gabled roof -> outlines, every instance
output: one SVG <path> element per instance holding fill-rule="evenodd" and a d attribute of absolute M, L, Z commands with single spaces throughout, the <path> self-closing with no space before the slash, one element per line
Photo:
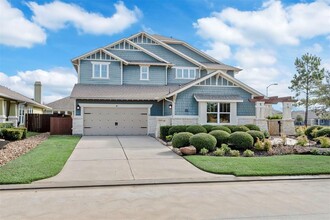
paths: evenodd
<path fill-rule="evenodd" d="M 77 60 L 82 59 L 91 55 L 98 52 L 102 52 L 110 56 L 111 57 L 115 58 L 116 60 L 121 61 L 126 64 L 128 64 L 128 61 L 125 60 L 108 51 L 103 48 L 98 48 L 94 50 L 84 54 L 71 60 L 73 63 Z"/>
<path fill-rule="evenodd" d="M 193 63 L 198 66 L 206 68 L 203 64 L 199 62 L 184 54 L 170 46 L 160 40 L 145 32 L 141 32 L 139 33 L 134 35 L 128 38 L 129 40 L 134 38 L 140 35 L 144 35 L 149 38 L 156 42 L 158 44 L 169 50 L 174 53 L 178 55 L 192 63 Z"/>
<path fill-rule="evenodd" d="M 23 102 L 23 103 L 25 102 L 33 106 L 34 106 L 45 109 L 51 109 L 51 108 L 45 105 L 43 105 L 23 95 L 8 88 L 0 85 L 0 97 L 3 97 L 14 101 Z"/>
<path fill-rule="evenodd" d="M 172 91 L 176 90 L 180 86 L 178 85 L 158 86 L 154 85 L 155 86 L 141 85 L 106 85 L 84 84 L 76 84 L 73 89 L 70 97 L 77 99 L 84 99 L 107 100 L 160 100 Z"/>
<path fill-rule="evenodd" d="M 232 77 L 223 71 L 221 70 L 217 70 L 203 77 L 199 78 L 196 79 L 186 84 L 185 84 L 178 89 L 168 94 L 165 98 L 167 98 L 177 94 L 190 88 L 193 86 L 197 85 L 197 84 L 206 80 L 218 74 L 224 78 L 230 81 L 239 86 L 243 89 L 251 93 L 252 95 L 257 96 L 262 96 L 263 94 L 247 85 L 237 79 L 233 77 Z"/>
<path fill-rule="evenodd" d="M 53 102 L 47 104 L 47 106 L 51 107 L 53 111 L 73 111 L 74 107 L 74 100 L 69 97 L 65 97 L 65 98 L 60 99 Z"/>

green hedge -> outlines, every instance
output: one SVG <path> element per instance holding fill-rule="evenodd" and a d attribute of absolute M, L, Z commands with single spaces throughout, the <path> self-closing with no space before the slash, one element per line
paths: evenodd
<path fill-rule="evenodd" d="M 27 138 L 27 128 L 23 127 L 17 127 L 19 128 L 15 128 L 23 131 L 22 138 L 23 139 Z"/>
<path fill-rule="evenodd" d="M 207 131 L 207 133 L 211 132 L 213 127 L 214 127 L 214 125 L 210 125 L 206 124 L 207 125 L 202 125 Z"/>
<path fill-rule="evenodd" d="M 233 148 L 245 150 L 247 149 L 251 149 L 253 146 L 253 137 L 249 134 L 245 132 L 237 131 L 239 132 L 235 132 L 230 135 L 228 142 Z"/>
<path fill-rule="evenodd" d="M 251 124 L 248 124 L 244 125 L 244 126 L 251 130 L 260 131 L 261 131 L 259 127 L 257 125 Z"/>
<path fill-rule="evenodd" d="M 191 137 L 190 137 L 189 141 L 191 145 L 192 145 L 196 148 L 197 152 L 200 152 L 201 149 L 205 148 L 210 151 L 214 151 L 216 146 L 217 142 L 216 138 L 209 134 L 203 133 L 198 133 L 200 134 L 196 134 Z"/>
<path fill-rule="evenodd" d="M 161 139 L 166 140 L 166 136 L 170 135 L 169 134 L 169 129 L 173 126 L 160 126 L 160 137 Z"/>
<path fill-rule="evenodd" d="M 19 128 L 5 128 L 7 129 L 2 129 L 3 136 L 5 140 L 13 141 L 20 140 L 21 140 L 24 134 L 24 130 Z M 26 134 L 25 135 L 26 137 Z"/>
<path fill-rule="evenodd" d="M 220 147 L 221 147 L 222 144 L 228 144 L 228 142 L 230 134 L 228 132 L 221 130 L 213 130 L 215 131 L 211 131 L 209 134 L 215 137 L 217 141 L 217 145 L 215 146 Z"/>
<path fill-rule="evenodd" d="M 323 127 L 323 128 L 317 131 L 316 133 L 316 137 L 327 136 L 325 137 L 330 137 L 330 127 Z"/>
<path fill-rule="evenodd" d="M 255 144 L 257 141 L 258 138 L 261 142 L 262 141 L 266 138 L 265 137 L 263 132 L 254 130 L 251 130 L 246 133 L 250 134 L 253 138 Z"/>
<path fill-rule="evenodd" d="M 186 132 L 180 132 L 182 133 L 175 134 L 172 139 L 172 143 L 173 147 L 177 148 L 186 147 L 184 146 L 189 146 L 190 142 L 189 141 L 190 137 L 194 136 L 193 135 L 192 133 Z"/>
<path fill-rule="evenodd" d="M 220 126 L 216 126 L 212 127 L 212 131 L 217 130 L 221 130 L 226 132 L 230 134 L 231 132 L 230 128 L 227 128 L 229 127 L 218 125 Z"/>
<path fill-rule="evenodd" d="M 203 126 L 199 125 L 190 125 L 192 126 L 188 126 L 186 130 L 186 132 L 189 132 L 193 134 L 203 133 L 207 133 L 207 131 Z"/>
<path fill-rule="evenodd" d="M 246 132 L 250 130 L 250 129 L 243 125 L 230 125 L 229 129 L 230 128 L 232 133 L 239 131 L 244 132 Z"/>
<path fill-rule="evenodd" d="M 185 132 L 188 126 L 184 125 L 175 125 L 177 126 L 172 126 L 169 130 L 169 135 L 172 135 L 176 133 Z"/>
<path fill-rule="evenodd" d="M 310 139 L 313 139 L 314 137 L 312 134 L 313 130 L 315 129 L 319 130 L 323 128 L 322 126 L 314 125 L 316 126 L 312 126 L 308 127 L 305 131 L 305 135 Z"/>

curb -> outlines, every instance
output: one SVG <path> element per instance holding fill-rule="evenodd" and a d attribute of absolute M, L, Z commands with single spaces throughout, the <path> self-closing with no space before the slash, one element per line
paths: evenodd
<path fill-rule="evenodd" d="M 316 176 L 285 176 L 263 177 L 235 177 L 231 176 L 218 178 L 199 179 L 171 179 L 149 180 L 151 179 L 143 180 L 134 180 L 112 181 L 87 181 L 67 182 L 55 183 L 57 182 L 44 183 L 18 184 L 0 185 L 0 191 L 27 190 L 34 190 L 57 189 L 64 189 L 85 188 L 108 187 L 136 186 L 166 185 L 185 184 L 191 184 L 214 183 L 220 183 L 259 182 L 286 181 L 319 180 L 325 180 L 330 179 L 330 175 L 318 175 Z"/>

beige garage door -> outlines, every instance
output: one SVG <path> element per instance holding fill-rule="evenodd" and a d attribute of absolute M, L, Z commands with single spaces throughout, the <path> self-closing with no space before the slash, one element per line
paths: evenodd
<path fill-rule="evenodd" d="M 112 108 L 90 107 L 86 107 L 84 110 L 84 135 L 147 135 L 148 113 L 148 108 Z"/>

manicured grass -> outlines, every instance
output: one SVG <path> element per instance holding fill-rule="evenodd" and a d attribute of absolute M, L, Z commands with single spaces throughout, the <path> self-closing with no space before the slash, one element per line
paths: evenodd
<path fill-rule="evenodd" d="M 27 134 L 27 138 L 40 134 L 41 133 L 28 131 Z"/>
<path fill-rule="evenodd" d="M 199 156 L 184 156 L 187 160 L 197 167 L 205 171 L 218 174 L 232 174 L 236 176 L 263 176 L 286 175 L 307 175 L 330 174 L 330 156 L 302 155 L 286 155 L 282 156 L 260 157 L 253 157 L 249 158 L 243 157 L 226 157 L 204 156 Z"/>
<path fill-rule="evenodd" d="M 51 136 L 43 142 L 38 146 L 26 154 L 8 163 L 0 168 L 0 184 L 30 183 L 33 181 L 51 177 L 59 173 L 74 149 L 80 138 L 76 136 Z"/>

